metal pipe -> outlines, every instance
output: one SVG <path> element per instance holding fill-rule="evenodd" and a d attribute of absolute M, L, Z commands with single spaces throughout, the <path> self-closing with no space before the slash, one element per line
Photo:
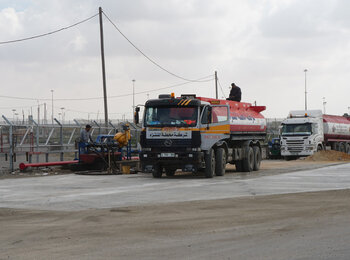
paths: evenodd
<path fill-rule="evenodd" d="M 24 170 L 29 167 L 38 167 L 55 166 L 64 165 L 75 164 L 79 162 L 78 160 L 75 160 L 71 161 L 64 161 L 54 162 L 36 163 L 27 163 L 29 164 L 23 163 L 19 164 L 19 166 L 20 170 Z"/>

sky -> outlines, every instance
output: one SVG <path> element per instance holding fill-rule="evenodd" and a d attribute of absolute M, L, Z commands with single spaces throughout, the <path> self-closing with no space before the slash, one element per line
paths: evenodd
<path fill-rule="evenodd" d="M 138 48 L 159 65 L 180 77 L 193 80 L 212 75 L 217 71 L 219 82 L 219 98 L 228 97 L 232 81 L 242 89 L 242 102 L 256 103 L 268 107 L 263 113 L 266 118 L 285 118 L 290 110 L 305 109 L 305 76 L 306 80 L 308 109 L 324 109 L 324 100 L 327 114 L 341 115 L 350 111 L 350 62 L 350 1 L 344 0 L 124 0 L 22 0 L 0 0 L 0 42 L 24 38 L 53 31 L 80 21 L 98 13 L 98 6 L 102 7 L 103 11 Z M 61 118 L 60 112 L 65 112 L 65 119 L 82 118 L 103 118 L 103 93 L 100 48 L 98 16 L 86 22 L 74 27 L 48 36 L 26 41 L 0 45 L 0 114 L 10 118 L 33 113 L 36 119 L 38 104 L 42 119 L 44 102 L 48 111 L 47 118 L 51 118 L 52 94 L 54 99 L 54 117 Z M 103 17 L 109 118 L 132 118 L 133 88 L 134 79 L 135 105 L 142 104 L 149 98 L 155 98 L 160 94 L 174 92 L 177 96 L 186 93 L 207 97 L 215 97 L 215 81 L 195 82 L 185 81 L 162 70 L 144 57 Z M 99 98 L 91 100 L 63 100 L 75 98 Z"/>

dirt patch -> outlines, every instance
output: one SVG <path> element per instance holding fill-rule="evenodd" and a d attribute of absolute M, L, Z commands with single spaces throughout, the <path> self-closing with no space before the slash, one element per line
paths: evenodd
<path fill-rule="evenodd" d="M 330 150 L 328 151 L 320 151 L 306 158 L 305 157 L 305 161 L 350 161 L 350 154 L 347 154 L 342 152 Z"/>

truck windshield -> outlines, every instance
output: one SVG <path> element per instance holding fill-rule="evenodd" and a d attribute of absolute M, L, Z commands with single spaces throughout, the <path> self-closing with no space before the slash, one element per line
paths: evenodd
<path fill-rule="evenodd" d="M 312 131 L 312 128 L 311 123 L 307 123 L 303 124 L 283 124 L 282 127 L 282 135 L 311 135 Z"/>
<path fill-rule="evenodd" d="M 147 107 L 145 113 L 145 126 L 164 126 L 185 127 L 191 127 L 197 125 L 198 111 L 198 107 Z"/>

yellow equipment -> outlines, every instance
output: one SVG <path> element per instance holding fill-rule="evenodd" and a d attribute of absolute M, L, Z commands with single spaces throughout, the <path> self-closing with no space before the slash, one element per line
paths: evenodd
<path fill-rule="evenodd" d="M 125 124 L 123 127 L 124 132 L 119 132 L 116 134 L 115 135 L 113 139 L 117 141 L 118 142 L 118 146 L 121 148 L 125 146 L 127 146 L 128 143 L 131 138 L 131 137 L 130 131 L 129 124 Z"/>

